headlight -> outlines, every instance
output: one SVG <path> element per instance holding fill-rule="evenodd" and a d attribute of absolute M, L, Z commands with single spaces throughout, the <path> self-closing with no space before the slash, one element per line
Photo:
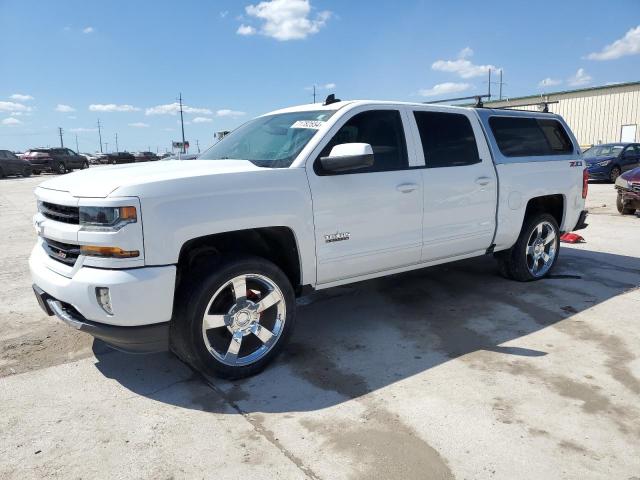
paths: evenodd
<path fill-rule="evenodd" d="M 128 224 L 137 222 L 137 215 L 136 208 L 132 206 L 116 207 L 89 207 L 81 206 L 79 209 L 80 225 L 82 230 L 87 231 L 106 231 L 110 232 L 119 230 Z"/>
<path fill-rule="evenodd" d="M 605 161 L 598 162 L 597 165 L 600 166 L 605 166 L 609 165 L 612 161 L 613 160 L 603 160 Z"/>
<path fill-rule="evenodd" d="M 616 186 L 620 187 L 624 189 L 628 189 L 629 187 L 629 182 L 621 176 L 618 176 L 615 182 L 615 186 Z"/>

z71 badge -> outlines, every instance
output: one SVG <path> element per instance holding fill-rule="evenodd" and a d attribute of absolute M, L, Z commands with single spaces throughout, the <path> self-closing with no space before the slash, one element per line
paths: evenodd
<path fill-rule="evenodd" d="M 349 240 L 350 238 L 350 233 L 348 232 L 338 232 L 334 234 L 325 235 L 324 238 L 326 243 L 330 243 L 340 241 Z"/>
<path fill-rule="evenodd" d="M 570 161 L 570 167 L 580 167 L 584 164 L 583 163 L 582 161 Z"/>

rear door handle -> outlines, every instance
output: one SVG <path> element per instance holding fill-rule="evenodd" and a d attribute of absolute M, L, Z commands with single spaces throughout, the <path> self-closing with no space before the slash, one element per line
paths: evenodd
<path fill-rule="evenodd" d="M 476 183 L 482 186 L 486 186 L 487 185 L 491 182 L 491 178 L 489 177 L 480 177 L 476 179 L 475 182 Z"/>
<path fill-rule="evenodd" d="M 398 185 L 396 188 L 399 192 L 404 193 L 408 193 L 413 191 L 417 189 L 418 188 L 418 184 L 412 183 L 405 183 Z"/>

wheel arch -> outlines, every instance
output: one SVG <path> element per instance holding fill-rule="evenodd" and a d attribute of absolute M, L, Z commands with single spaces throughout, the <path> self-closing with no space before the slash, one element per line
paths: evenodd
<path fill-rule="evenodd" d="M 549 213 L 554 217 L 560 230 L 563 231 L 563 222 L 566 215 L 566 200 L 564 194 L 549 194 L 531 198 L 527 203 L 523 220 L 523 224 L 532 216 L 541 213 Z"/>
<path fill-rule="evenodd" d="M 256 255 L 271 261 L 281 269 L 289 279 L 297 295 L 302 291 L 302 261 L 296 235 L 290 227 L 282 226 L 273 226 L 230 231 L 197 237 L 187 240 L 181 247 L 178 259 L 178 273 L 177 282 L 179 283 L 181 277 L 197 267 L 202 261 L 222 255 L 237 254 Z"/>

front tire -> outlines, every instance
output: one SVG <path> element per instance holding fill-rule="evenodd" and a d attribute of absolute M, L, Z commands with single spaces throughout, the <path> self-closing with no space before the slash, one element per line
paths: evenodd
<path fill-rule="evenodd" d="M 623 215 L 630 215 L 635 213 L 635 208 L 631 208 L 627 207 L 624 206 L 623 200 L 621 195 L 617 195 L 616 206 L 619 213 Z"/>
<path fill-rule="evenodd" d="M 89 168 L 89 163 L 86 161 L 82 163 L 81 169 L 85 169 Z"/>
<path fill-rule="evenodd" d="M 610 180 L 612 183 L 616 183 L 615 182 L 620 175 L 621 174 L 621 170 L 618 166 L 614 166 L 611 170 L 610 175 Z"/>
<path fill-rule="evenodd" d="M 24 167 L 22 174 L 22 177 L 26 178 L 31 176 L 32 171 L 30 167 L 26 166 L 28 167 Z"/>
<path fill-rule="evenodd" d="M 537 280 L 545 277 L 556 263 L 560 249 L 559 236 L 559 230 L 556 220 L 552 215 L 544 213 L 531 216 L 525 221 L 518 239 L 512 248 L 504 252 L 500 252 L 496 255 L 498 259 L 501 274 L 507 278 L 523 282 Z"/>
<path fill-rule="evenodd" d="M 205 374 L 230 379 L 242 378 L 256 374 L 265 368 L 280 352 L 291 334 L 295 320 L 295 296 L 290 282 L 284 273 L 274 264 L 262 258 L 246 256 L 222 261 L 210 262 L 198 271 L 191 273 L 179 290 L 176 302 L 176 314 L 171 327 L 171 342 L 174 352 L 197 370 Z"/>

